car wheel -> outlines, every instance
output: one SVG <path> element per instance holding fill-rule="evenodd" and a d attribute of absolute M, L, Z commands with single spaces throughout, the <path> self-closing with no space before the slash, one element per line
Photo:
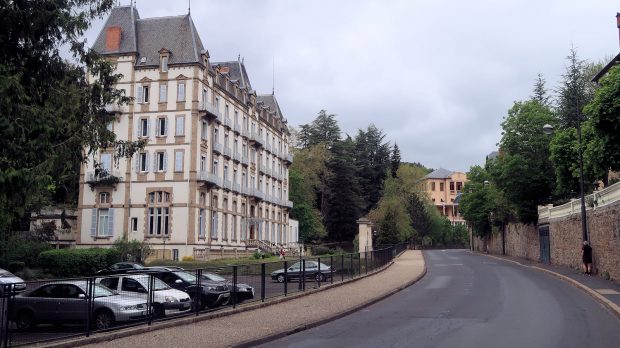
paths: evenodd
<path fill-rule="evenodd" d="M 280 283 L 284 283 L 285 281 L 285 276 L 283 274 L 279 274 L 277 277 L 277 282 Z"/>
<path fill-rule="evenodd" d="M 98 310 L 100 311 L 96 312 L 93 318 L 93 325 L 95 329 L 100 330 L 104 330 L 109 328 L 113 326 L 115 320 L 113 314 L 108 310 Z"/>
<path fill-rule="evenodd" d="M 19 312 L 16 319 L 16 325 L 18 330 L 29 330 L 35 327 L 36 325 L 35 318 L 32 312 L 28 311 L 29 310 L 25 310 Z"/>
<path fill-rule="evenodd" d="M 152 306 L 153 314 L 155 318 L 161 318 L 165 317 L 165 312 L 164 308 L 162 304 L 157 303 Z"/>
<path fill-rule="evenodd" d="M 318 283 L 319 281 L 324 282 L 326 279 L 325 275 L 320 273 L 318 273 L 315 275 L 315 279 Z"/>
<path fill-rule="evenodd" d="M 206 307 L 213 308 L 213 307 L 208 305 L 207 297 L 203 295 L 202 297 L 201 295 L 199 302 L 199 306 L 200 310 L 204 310 Z"/>

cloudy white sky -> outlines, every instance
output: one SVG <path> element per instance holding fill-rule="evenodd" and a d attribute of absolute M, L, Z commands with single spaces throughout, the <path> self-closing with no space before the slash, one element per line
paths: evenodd
<path fill-rule="evenodd" d="M 272 66 L 275 66 L 275 93 L 290 124 L 296 126 L 312 121 L 321 108 L 335 114 L 343 131 L 350 134 L 373 123 L 387 134 L 386 139 L 399 144 L 403 161 L 420 162 L 428 167 L 465 171 L 472 165 L 483 163 L 486 155 L 495 149 L 500 137 L 500 123 L 513 101 L 528 98 L 538 72 L 546 77 L 549 89 L 553 89 L 564 70 L 564 59 L 573 44 L 582 58 L 597 61 L 618 53 L 619 47 L 615 16 L 620 9 L 620 2 L 609 0 L 447 0 L 443 1 L 351 0 L 318 0 L 306 1 L 284 0 L 193 0 L 191 6 L 191 14 L 204 44 L 214 61 L 233 60 L 240 54 L 245 60 L 253 87 L 261 94 L 272 90 Z M 188 0 L 136 0 L 141 18 L 187 14 Z M 92 43 L 103 24 L 103 20 L 94 23 L 86 38 Z"/>

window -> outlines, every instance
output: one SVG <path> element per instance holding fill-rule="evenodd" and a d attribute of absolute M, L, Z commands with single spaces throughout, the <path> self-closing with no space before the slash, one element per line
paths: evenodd
<path fill-rule="evenodd" d="M 455 187 L 455 183 L 451 181 L 449 184 L 450 188 L 450 191 L 454 191 Z"/>
<path fill-rule="evenodd" d="M 138 93 L 137 97 L 138 103 L 148 103 L 149 101 L 149 86 L 145 85 L 140 85 L 142 86 L 138 86 Z"/>
<path fill-rule="evenodd" d="M 138 218 L 134 217 L 133 217 L 131 219 L 131 231 L 133 232 L 137 232 L 138 228 Z"/>
<path fill-rule="evenodd" d="M 215 158 L 213 161 L 212 168 L 212 174 L 213 174 L 217 175 L 218 173 L 218 162 Z"/>
<path fill-rule="evenodd" d="M 183 170 L 184 152 L 181 150 L 175 150 L 175 167 L 174 171 L 177 172 L 182 172 Z"/>
<path fill-rule="evenodd" d="M 457 191 L 461 191 L 462 189 L 463 183 L 461 182 L 457 182 L 456 185 L 456 189 Z"/>
<path fill-rule="evenodd" d="M 167 152 L 157 152 L 155 153 L 156 167 L 156 171 L 159 172 L 165 172 L 167 168 Z"/>
<path fill-rule="evenodd" d="M 442 182 L 441 184 L 440 182 L 440 191 L 444 191 L 444 186 L 446 185 Z"/>
<path fill-rule="evenodd" d="M 166 136 L 167 134 L 167 118 L 165 117 L 159 117 L 157 120 L 157 136 Z"/>
<path fill-rule="evenodd" d="M 101 165 L 101 169 L 105 170 L 106 174 L 110 174 L 109 173 L 111 170 L 112 158 L 112 154 L 108 153 L 103 153 L 100 155 Z"/>
<path fill-rule="evenodd" d="M 224 167 L 223 176 L 224 180 L 228 179 L 228 165 L 225 164 Z"/>
<path fill-rule="evenodd" d="M 101 192 L 99 195 L 99 203 L 102 204 L 109 204 L 110 202 L 109 197 L 109 193 L 107 192 Z"/>
<path fill-rule="evenodd" d="M 179 261 L 179 249 L 172 249 L 172 257 L 173 261 Z"/>
<path fill-rule="evenodd" d="M 205 108 L 208 101 L 208 92 L 207 88 L 203 88 L 202 93 L 201 99 L 202 107 Z"/>
<path fill-rule="evenodd" d="M 112 234 L 112 227 L 110 223 L 111 222 L 110 217 L 110 209 L 98 209 L 98 224 L 97 235 L 100 236 L 111 236 Z"/>
<path fill-rule="evenodd" d="M 184 134 L 184 117 L 183 115 L 180 115 L 176 116 L 175 135 L 178 136 L 183 136 Z"/>
<path fill-rule="evenodd" d="M 169 233 L 169 209 L 170 193 L 163 191 L 156 191 L 149 193 L 148 201 L 148 234 L 152 236 L 167 236 Z"/>
<path fill-rule="evenodd" d="M 163 84 L 160 84 L 159 87 L 159 102 L 162 103 L 167 101 L 167 85 Z"/>
<path fill-rule="evenodd" d="M 185 101 L 185 84 L 183 83 L 179 83 L 177 86 L 177 100 L 178 102 Z"/>
<path fill-rule="evenodd" d="M 436 184 L 435 182 L 431 182 L 431 190 L 434 191 L 436 190 Z"/>
<path fill-rule="evenodd" d="M 148 292 L 137 280 L 130 278 L 123 278 L 122 280 L 121 287 L 121 291 L 136 292 L 144 293 L 148 293 Z"/>
<path fill-rule="evenodd" d="M 199 211 L 199 238 L 204 238 L 205 236 L 205 209 L 201 208 Z"/>
<path fill-rule="evenodd" d="M 144 119 L 140 119 L 140 124 L 138 136 L 141 137 L 148 137 L 150 132 L 150 123 L 148 118 L 142 118 Z"/>
<path fill-rule="evenodd" d="M 161 58 L 161 71 L 163 72 L 167 72 L 168 70 L 168 63 L 169 57 L 165 56 Z"/>
<path fill-rule="evenodd" d="M 111 132 L 113 131 L 113 127 L 114 121 L 111 121 L 106 124 L 106 129 Z"/>
<path fill-rule="evenodd" d="M 202 120 L 201 123 L 201 139 L 203 140 L 207 140 L 208 138 L 208 124 L 206 120 Z"/>
<path fill-rule="evenodd" d="M 213 141 L 214 143 L 218 143 L 219 141 L 218 133 L 218 129 L 216 128 L 214 128 L 213 131 Z"/>
<path fill-rule="evenodd" d="M 136 163 L 136 172 L 141 173 L 148 172 L 149 159 L 148 154 L 147 152 L 143 152 L 138 154 L 138 157 Z"/>
<path fill-rule="evenodd" d="M 228 215 L 227 213 L 223 213 L 223 240 L 228 240 L 229 233 L 228 228 Z"/>
<path fill-rule="evenodd" d="M 229 117 L 229 106 L 227 103 L 225 106 L 225 116 L 228 117 Z"/>
<path fill-rule="evenodd" d="M 211 238 L 213 239 L 217 239 L 217 211 L 213 210 L 212 212 L 211 223 Z"/>

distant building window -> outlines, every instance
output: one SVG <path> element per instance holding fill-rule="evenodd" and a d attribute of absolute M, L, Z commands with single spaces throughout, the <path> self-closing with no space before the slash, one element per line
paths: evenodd
<path fill-rule="evenodd" d="M 449 184 L 450 186 L 450 191 L 454 191 L 455 187 L 455 183 L 451 181 Z"/>
<path fill-rule="evenodd" d="M 132 232 L 137 232 L 138 228 L 138 218 L 136 217 L 132 217 L 131 220 L 131 228 Z"/>
<path fill-rule="evenodd" d="M 201 129 L 201 139 L 203 140 L 207 140 L 208 136 L 208 124 L 206 120 L 202 120 L 201 123 L 202 124 Z"/>
<path fill-rule="evenodd" d="M 148 103 L 149 101 L 149 86 L 143 85 L 139 86 L 138 87 L 138 94 L 137 98 L 139 103 Z"/>
<path fill-rule="evenodd" d="M 168 125 L 167 124 L 167 118 L 165 117 L 159 117 L 157 120 L 157 136 L 166 136 L 167 134 Z"/>
<path fill-rule="evenodd" d="M 436 184 L 435 182 L 431 182 L 431 191 L 435 191 L 436 189 Z"/>
<path fill-rule="evenodd" d="M 100 204 L 109 204 L 110 202 L 109 197 L 109 193 L 107 192 L 101 192 L 99 195 L 100 198 L 99 201 Z"/>
<path fill-rule="evenodd" d="M 167 168 L 167 152 L 163 151 L 159 152 L 156 152 L 155 157 L 156 162 L 155 166 L 158 172 L 165 172 Z"/>
<path fill-rule="evenodd" d="M 444 191 L 444 186 L 445 186 L 443 182 L 441 183 L 440 184 L 440 191 Z"/>
<path fill-rule="evenodd" d="M 175 172 L 182 172 L 183 170 L 183 168 L 184 152 L 180 150 L 175 150 Z"/>
<path fill-rule="evenodd" d="M 143 152 L 138 154 L 137 168 L 136 172 L 147 172 L 148 170 L 148 154 L 147 152 Z"/>
<path fill-rule="evenodd" d="M 167 236 L 169 233 L 169 204 L 170 196 L 169 192 L 159 191 L 149 193 L 148 206 L 148 234 L 152 236 Z"/>
<path fill-rule="evenodd" d="M 167 72 L 168 70 L 168 63 L 169 57 L 165 56 L 163 56 L 161 62 L 161 71 L 163 72 Z"/>
<path fill-rule="evenodd" d="M 139 137 L 149 137 L 150 123 L 148 118 L 144 118 L 140 120 Z"/>
<path fill-rule="evenodd" d="M 184 134 L 184 117 L 183 115 L 178 115 L 176 118 L 175 136 L 183 136 Z"/>
<path fill-rule="evenodd" d="M 167 101 L 167 85 L 163 84 L 160 84 L 159 89 L 159 102 L 162 103 Z"/>
<path fill-rule="evenodd" d="M 182 102 L 180 101 L 185 101 L 185 84 L 183 83 L 179 83 L 177 86 L 177 101 Z"/>
<path fill-rule="evenodd" d="M 177 249 L 172 249 L 172 255 L 173 253 L 172 257 L 173 261 L 179 261 L 179 250 Z"/>
<path fill-rule="evenodd" d="M 109 209 L 98 209 L 98 215 L 99 213 L 98 222 L 98 235 L 101 236 L 111 236 L 112 234 L 112 227 L 110 223 L 111 219 L 110 221 Z"/>
<path fill-rule="evenodd" d="M 461 182 L 457 182 L 456 185 L 456 189 L 457 191 L 461 191 L 462 189 L 463 183 Z"/>

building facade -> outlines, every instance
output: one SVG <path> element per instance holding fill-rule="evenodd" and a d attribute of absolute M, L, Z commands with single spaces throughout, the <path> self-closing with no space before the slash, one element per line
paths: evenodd
<path fill-rule="evenodd" d="M 460 195 L 463 187 L 467 181 L 467 177 L 465 173 L 452 171 L 441 168 L 430 173 L 424 177 L 424 188 L 429 198 L 443 217 L 444 216 L 450 221 L 452 225 L 461 224 L 466 224 L 459 210 L 459 205 Z"/>
<path fill-rule="evenodd" d="M 253 90 L 243 61 L 211 62 L 190 15 L 140 19 L 136 7 L 120 6 L 113 9 L 92 48 L 116 64 L 116 71 L 123 76 L 116 87 L 135 99 L 127 105 L 109 107 L 118 117 L 109 126 L 119 140 L 135 141 L 143 139 L 148 142 L 143 151 L 128 159 L 122 159 L 114 163 L 112 150 L 101 150 L 81 169 L 76 244 L 80 246 L 110 246 L 117 239 L 124 237 L 148 242 L 159 257 L 176 260 L 188 255 L 199 259 L 208 257 L 215 249 L 221 254 L 265 245 L 282 246 L 297 240 L 289 227 L 289 213 L 293 203 L 288 198 L 288 167 L 292 161 L 287 123 L 273 94 L 259 95 Z M 104 170 L 95 172 L 94 161 L 98 162 Z"/>

